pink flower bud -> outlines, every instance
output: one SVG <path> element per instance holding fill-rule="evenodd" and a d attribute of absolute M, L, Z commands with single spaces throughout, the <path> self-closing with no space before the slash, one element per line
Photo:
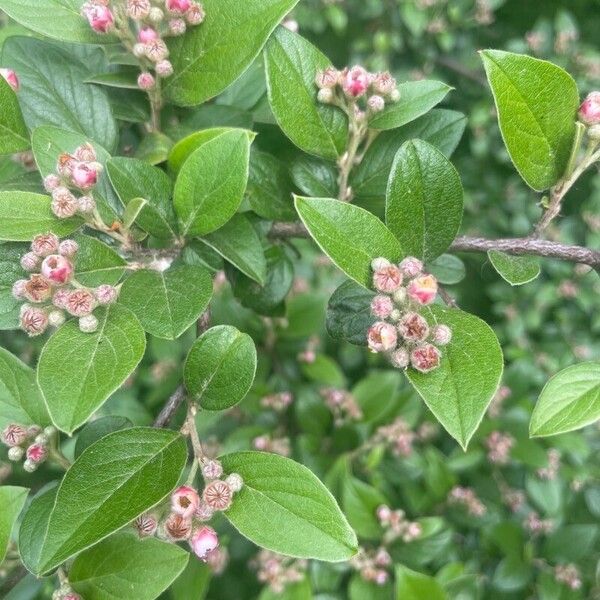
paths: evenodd
<path fill-rule="evenodd" d="M 26 450 L 26 458 L 31 461 L 37 464 L 41 463 L 46 459 L 47 455 L 47 447 L 41 444 L 36 443 L 29 446 Z"/>
<path fill-rule="evenodd" d="M 157 75 L 163 78 L 170 77 L 173 73 L 173 67 L 172 63 L 168 60 L 161 60 L 156 66 L 156 71 Z"/>
<path fill-rule="evenodd" d="M 65 187 L 62 186 L 55 189 L 52 193 L 52 203 L 51 207 L 54 214 L 59 218 L 65 218 L 72 217 L 77 211 L 78 207 L 76 197 Z"/>
<path fill-rule="evenodd" d="M 85 195 L 80 197 L 77 201 L 77 205 L 78 211 L 84 214 L 88 214 L 93 212 L 96 208 L 96 203 L 93 197 L 89 195 Z"/>
<path fill-rule="evenodd" d="M 27 429 L 19 424 L 9 424 L 2 432 L 0 435 L 0 439 L 2 443 L 9 447 L 19 446 L 25 442 L 28 436 Z"/>
<path fill-rule="evenodd" d="M 44 302 L 50 298 L 52 291 L 49 281 L 46 278 L 39 274 L 33 274 L 24 286 L 23 291 L 25 298 L 31 302 L 36 303 Z"/>
<path fill-rule="evenodd" d="M 146 46 L 145 44 L 137 43 L 135 44 L 134 44 L 132 52 L 136 58 L 141 58 L 145 56 Z"/>
<path fill-rule="evenodd" d="M 11 69 L 4 68 L 0 68 L 0 75 L 9 85 L 15 93 L 19 90 L 20 86 L 19 80 L 15 72 Z"/>
<path fill-rule="evenodd" d="M 371 311 L 372 315 L 378 318 L 384 319 L 390 316 L 394 309 L 394 305 L 390 297 L 382 295 L 379 295 L 374 297 L 371 303 Z"/>
<path fill-rule="evenodd" d="M 157 7 L 153 7 L 150 11 L 149 16 L 149 20 L 154 23 L 158 23 L 162 21 L 164 18 L 164 13 L 161 9 Z"/>
<path fill-rule="evenodd" d="M 240 475 L 236 473 L 232 473 L 226 478 L 226 482 L 234 493 L 241 491 L 243 484 L 243 479 Z"/>
<path fill-rule="evenodd" d="M 110 285 L 104 284 L 95 289 L 94 293 L 99 304 L 103 305 L 107 305 L 112 303 L 118 298 L 118 292 L 116 287 Z"/>
<path fill-rule="evenodd" d="M 77 162 L 71 154 L 63 153 L 59 155 L 56 168 L 58 173 L 61 177 L 70 177 L 71 175 L 73 166 Z"/>
<path fill-rule="evenodd" d="M 138 41 L 143 44 L 147 44 L 159 38 L 159 34 L 154 28 L 147 26 L 139 30 L 138 37 Z"/>
<path fill-rule="evenodd" d="M 63 310 L 52 310 L 48 315 L 48 322 L 50 326 L 55 327 L 59 327 L 64 323 L 66 319 Z"/>
<path fill-rule="evenodd" d="M 205 12 L 203 7 L 200 3 L 192 2 L 192 4 L 188 10 L 185 15 L 188 23 L 193 26 L 201 24 L 205 18 Z"/>
<path fill-rule="evenodd" d="M 407 349 L 403 347 L 396 349 L 390 356 L 390 359 L 393 366 L 400 369 L 404 369 L 409 365 L 410 361 L 410 357 L 409 353 Z"/>
<path fill-rule="evenodd" d="M 35 236 L 31 244 L 31 249 L 38 257 L 45 257 L 51 254 L 54 254 L 58 251 L 60 242 L 58 237 L 51 233 Z"/>
<path fill-rule="evenodd" d="M 201 499 L 199 505 L 195 513 L 195 517 L 201 521 L 209 521 L 214 515 L 215 510 L 210 507 Z"/>
<path fill-rule="evenodd" d="M 137 531 L 140 538 L 148 537 L 153 536 L 157 529 L 158 525 L 157 518 L 152 514 L 146 513 L 141 515 L 135 520 L 134 525 Z"/>
<path fill-rule="evenodd" d="M 192 530 L 192 521 L 191 517 L 186 517 L 177 513 L 171 513 L 165 522 L 163 528 L 168 538 L 175 541 L 188 539 Z"/>
<path fill-rule="evenodd" d="M 23 458 L 25 451 L 22 447 L 18 446 L 13 446 L 8 449 L 7 456 L 10 461 L 17 462 Z"/>
<path fill-rule="evenodd" d="M 383 567 L 388 566 L 392 564 L 392 559 L 390 555 L 385 548 L 379 548 L 375 556 L 375 563 L 379 566 Z"/>
<path fill-rule="evenodd" d="M 390 261 L 382 257 L 380 257 L 372 260 L 371 265 L 372 270 L 374 271 L 378 271 L 386 268 L 390 266 L 391 265 Z"/>
<path fill-rule="evenodd" d="M 139 75 L 138 80 L 138 87 L 143 90 L 146 91 L 153 89 L 155 85 L 155 80 L 153 76 L 148 72 L 144 72 Z"/>
<path fill-rule="evenodd" d="M 151 9 L 151 5 L 150 0 L 127 0 L 127 14 L 131 19 L 136 20 L 140 20 L 144 19 L 148 17 Z"/>
<path fill-rule="evenodd" d="M 317 95 L 317 99 L 320 103 L 325 104 L 332 104 L 335 98 L 335 94 L 333 90 L 329 88 L 323 88 L 319 90 Z"/>
<path fill-rule="evenodd" d="M 232 490 L 226 482 L 220 480 L 216 480 L 207 484 L 203 492 L 203 500 L 208 506 L 218 511 L 225 511 L 230 507 L 232 500 Z"/>
<path fill-rule="evenodd" d="M 399 266 L 404 275 L 411 278 L 415 277 L 421 274 L 423 269 L 423 263 L 418 259 L 414 257 L 407 257 L 403 260 L 402 260 Z"/>
<path fill-rule="evenodd" d="M 398 267 L 394 265 L 390 265 L 388 266 L 374 271 L 373 278 L 373 284 L 376 290 L 386 293 L 392 293 L 398 290 L 402 284 L 403 278 L 402 273 Z"/>
<path fill-rule="evenodd" d="M 165 42 L 161 39 L 156 39 L 146 44 L 145 49 L 145 54 L 147 58 L 153 62 L 157 63 L 167 58 L 169 54 L 169 52 Z"/>
<path fill-rule="evenodd" d="M 412 351 L 410 358 L 412 367 L 421 372 L 424 373 L 430 372 L 438 367 L 440 363 L 440 359 L 441 355 L 439 350 L 434 346 L 430 344 L 423 344 L 425 345 L 419 346 Z"/>
<path fill-rule="evenodd" d="M 269 445 L 269 441 L 267 436 L 259 436 L 253 439 L 253 445 L 256 450 L 266 451 Z"/>
<path fill-rule="evenodd" d="M 218 479 L 223 473 L 223 469 L 220 462 L 217 460 L 208 460 L 202 467 L 202 473 L 205 478 L 210 479 Z"/>
<path fill-rule="evenodd" d="M 192 3 L 191 0 L 166 0 L 165 5 L 167 10 L 173 13 L 183 14 L 187 12 L 190 8 Z"/>
<path fill-rule="evenodd" d="M 39 308 L 26 305 L 25 306 L 20 315 L 20 326 L 30 337 L 34 337 L 44 333 L 48 326 L 48 317 L 45 311 Z"/>
<path fill-rule="evenodd" d="M 69 260 L 63 256 L 57 254 L 53 254 L 46 257 L 42 263 L 41 274 L 54 284 L 60 286 L 70 281 L 73 275 L 73 266 Z"/>
<path fill-rule="evenodd" d="M 61 182 L 60 178 L 56 174 L 51 174 L 44 178 L 44 189 L 49 193 L 50 193 L 60 186 Z"/>
<path fill-rule="evenodd" d="M 442 346 L 446 345 L 451 342 L 452 336 L 452 330 L 446 325 L 441 324 L 434 327 L 432 334 L 433 334 L 433 341 L 437 344 Z"/>
<path fill-rule="evenodd" d="M 342 85 L 344 92 L 349 96 L 355 98 L 363 96 L 366 92 L 370 83 L 369 73 L 362 66 L 355 66 L 345 72 Z"/>
<path fill-rule="evenodd" d="M 377 322 L 369 329 L 367 338 L 369 350 L 374 353 L 389 351 L 395 349 L 397 342 L 397 333 L 396 328 L 392 325 L 382 321 Z"/>
<path fill-rule="evenodd" d="M 38 466 L 38 464 L 28 459 L 23 463 L 23 468 L 26 472 L 31 473 L 32 473 L 37 470 Z"/>
<path fill-rule="evenodd" d="M 423 275 L 410 282 L 407 289 L 408 295 L 411 299 L 422 305 L 427 305 L 432 303 L 436 298 L 438 289 L 437 280 L 431 275 Z"/>
<path fill-rule="evenodd" d="M 218 536 L 214 529 L 204 525 L 203 527 L 196 529 L 193 533 L 189 543 L 193 551 L 199 559 L 206 561 L 208 554 L 217 548 L 219 544 Z"/>
<path fill-rule="evenodd" d="M 59 253 L 63 256 L 70 258 L 74 257 L 77 252 L 78 252 L 79 246 L 75 240 L 68 239 L 61 242 L 58 249 Z"/>
<path fill-rule="evenodd" d="M 600 91 L 594 91 L 587 95 L 587 96 L 579 108 L 579 120 L 583 123 L 589 126 L 600 123 Z"/>
<path fill-rule="evenodd" d="M 83 5 L 82 10 L 83 15 L 87 18 L 91 28 L 98 33 L 107 33 L 112 27 L 114 23 L 114 17 L 109 7 L 102 4 L 96 4 L 92 2 L 88 2 Z"/>
<path fill-rule="evenodd" d="M 62 597 L 62 600 L 82 600 L 82 597 L 78 594 L 74 592 L 71 591 Z"/>
<path fill-rule="evenodd" d="M 99 324 L 98 319 L 92 314 L 81 317 L 79 320 L 79 328 L 81 332 L 86 333 L 93 333 L 97 331 Z"/>
<path fill-rule="evenodd" d="M 36 253 L 32 252 L 28 252 L 21 257 L 20 262 L 21 267 L 26 271 L 30 272 L 35 271 L 38 267 L 40 263 L 40 257 Z"/>
<path fill-rule="evenodd" d="M 374 581 L 376 584 L 381 586 L 386 584 L 386 583 L 388 579 L 388 573 L 384 570 L 377 570 L 375 574 Z"/>
<path fill-rule="evenodd" d="M 87 142 L 77 148 L 73 154 L 73 158 L 80 162 L 95 162 L 97 159 L 97 155 L 95 150 L 92 144 Z"/>
<path fill-rule="evenodd" d="M 322 89 L 331 89 L 335 87 L 338 83 L 340 76 L 339 71 L 333 67 L 328 67 L 328 68 L 318 72 L 315 78 L 315 82 L 318 87 Z"/>
<path fill-rule="evenodd" d="M 57 308 L 66 309 L 67 303 L 68 303 L 68 299 L 72 291 L 66 288 L 62 288 L 57 290 L 54 294 L 52 298 L 52 302 Z"/>
<path fill-rule="evenodd" d="M 377 509 L 376 513 L 377 515 L 378 520 L 383 523 L 387 522 L 391 518 L 392 512 L 390 508 L 386 505 L 380 505 Z"/>
<path fill-rule="evenodd" d="M 378 95 L 373 95 L 367 100 L 367 105 L 371 113 L 377 113 L 382 111 L 385 107 L 385 101 L 383 97 Z"/>
<path fill-rule="evenodd" d="M 94 297 L 90 291 L 86 289 L 76 289 L 78 290 L 71 291 L 66 298 L 65 303 L 65 309 L 72 315 L 78 317 L 89 316 L 96 306 L 96 302 Z"/>
<path fill-rule="evenodd" d="M 389 98 L 389 100 L 394 103 L 398 102 L 401 98 L 401 94 L 399 89 L 395 89 L 390 93 Z"/>
<path fill-rule="evenodd" d="M 180 18 L 176 18 L 169 21 L 169 30 L 172 36 L 179 36 L 184 34 L 187 28 L 185 20 Z"/>
<path fill-rule="evenodd" d="M 88 190 L 96 185 L 98 178 L 98 171 L 92 167 L 92 164 L 85 162 L 77 162 L 73 167 L 71 176 L 73 184 L 77 187 L 83 190 Z"/>
<path fill-rule="evenodd" d="M 25 298 L 25 287 L 28 280 L 22 279 L 15 282 L 12 287 L 12 297 L 18 300 Z"/>
<path fill-rule="evenodd" d="M 395 90 L 397 85 L 396 81 L 388 71 L 384 72 L 377 73 L 373 81 L 373 89 L 376 93 L 381 95 L 386 96 L 390 94 Z"/>
<path fill-rule="evenodd" d="M 173 512 L 181 515 L 186 518 L 191 518 L 198 507 L 200 500 L 198 493 L 194 488 L 187 486 L 181 486 L 174 491 L 171 496 L 171 504 Z"/>
<path fill-rule="evenodd" d="M 427 321 L 420 315 L 418 313 L 410 312 L 402 317 L 398 325 L 398 330 L 401 336 L 406 340 L 412 342 L 418 342 L 423 341 L 429 336 L 429 327 Z"/>

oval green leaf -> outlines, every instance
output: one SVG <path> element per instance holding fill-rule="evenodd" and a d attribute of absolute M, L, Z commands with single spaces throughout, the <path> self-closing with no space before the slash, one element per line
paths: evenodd
<path fill-rule="evenodd" d="M 127 263 L 118 253 L 106 244 L 95 238 L 84 235 L 76 235 L 75 239 L 80 246 L 75 258 L 75 270 L 77 274 L 77 281 L 83 285 L 90 287 L 96 287 L 103 284 L 116 285 L 124 274 Z"/>
<path fill-rule="evenodd" d="M 4 561 L 12 533 L 14 525 L 22 509 L 27 498 L 28 492 L 27 488 L 12 486 L 2 486 L 0 489 L 0 506 L 2 509 L 0 512 L 0 565 Z"/>
<path fill-rule="evenodd" d="M 0 154 L 10 154 L 24 151 L 30 148 L 29 136 L 17 98 L 16 94 L 4 79 L 0 77 Z"/>
<path fill-rule="evenodd" d="M 540 266 L 538 258 L 529 256 L 512 256 L 500 251 L 490 250 L 488 253 L 488 257 L 493 266 L 503 279 L 513 286 L 523 285 L 536 279 L 540 273 Z"/>

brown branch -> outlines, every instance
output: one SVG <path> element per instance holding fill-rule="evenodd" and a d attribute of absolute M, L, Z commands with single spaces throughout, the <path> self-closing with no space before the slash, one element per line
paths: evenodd
<path fill-rule="evenodd" d="M 187 396 L 183 385 L 180 385 L 170 397 L 154 422 L 153 426 L 156 428 L 162 428 L 167 426 Z"/>

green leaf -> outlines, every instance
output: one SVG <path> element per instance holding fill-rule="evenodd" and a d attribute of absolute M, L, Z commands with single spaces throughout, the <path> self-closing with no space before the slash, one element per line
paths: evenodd
<path fill-rule="evenodd" d="M 600 362 L 586 362 L 563 369 L 548 381 L 544 387 L 538 399 L 531 418 L 529 430 L 531 436 L 540 437 L 548 436 L 575 430 L 595 422 L 600 418 Z"/>
<path fill-rule="evenodd" d="M 280 593 L 276 592 L 269 586 L 264 587 L 260 595 L 257 600 L 313 600 L 313 596 L 310 582 L 308 578 L 305 578 L 298 582 L 286 583 L 284 590 Z"/>
<path fill-rule="evenodd" d="M 232 507 L 224 514 L 238 531 L 257 545 L 285 555 L 334 562 L 348 560 L 357 552 L 357 539 L 338 506 L 333 496 L 308 468 L 289 459 L 275 454 L 254 452 L 240 452 L 224 456 L 220 459 L 226 472 L 240 474 L 244 481 L 243 489 L 235 496 Z"/>
<path fill-rule="evenodd" d="M 364 600 L 368 598 L 370 600 L 392 600 L 393 597 L 391 581 L 382 586 L 370 581 L 366 581 L 358 572 L 352 576 L 348 589 L 348 596 L 349 600 Z"/>
<path fill-rule="evenodd" d="M 535 190 L 540 191 L 550 188 L 563 176 L 568 162 L 575 133 L 576 115 L 579 104 L 579 95 L 575 81 L 565 70 L 549 62 L 523 55 L 495 50 L 485 50 L 480 53 L 495 100 L 501 133 L 513 163 L 527 184 Z"/>
<path fill-rule="evenodd" d="M 387 504 L 387 501 L 381 492 L 372 486 L 354 477 L 347 477 L 343 483 L 342 494 L 342 506 L 350 524 L 356 532 L 359 537 L 372 540 L 380 540 L 382 536 L 383 530 L 377 518 L 376 513 L 378 507 Z"/>
<path fill-rule="evenodd" d="M 145 134 L 135 152 L 135 157 L 152 165 L 156 165 L 166 161 L 173 145 L 173 141 L 166 135 L 157 131 Z"/>
<path fill-rule="evenodd" d="M 70 434 L 87 420 L 130 375 L 143 357 L 146 344 L 144 331 L 133 313 L 118 303 L 94 312 L 99 321 L 98 330 L 94 333 L 81 333 L 76 319 L 68 321 L 51 336 L 42 350 L 38 364 L 38 381 L 54 424 L 63 431 Z"/>
<path fill-rule="evenodd" d="M 143 161 L 131 158 L 118 157 L 110 159 L 107 163 L 107 170 L 109 178 L 124 206 L 128 206 L 131 201 L 137 198 L 143 198 L 148 202 L 142 209 L 135 223 L 150 234 L 161 239 L 171 239 L 174 235 L 173 225 L 174 219 L 174 213 L 171 200 L 172 190 L 172 184 L 170 178 L 161 170 Z"/>
<path fill-rule="evenodd" d="M 463 261 L 454 255 L 447 254 L 443 254 L 427 265 L 428 272 L 435 276 L 440 283 L 447 285 L 453 285 L 458 283 L 464 279 L 466 275 L 466 269 Z"/>
<path fill-rule="evenodd" d="M 248 178 L 250 142 L 246 133 L 242 130 L 233 130 L 207 142 L 194 151 L 181 168 L 175 185 L 174 196 L 174 206 L 181 223 L 181 233 L 187 236 L 201 236 L 213 232 L 230 220 L 237 211 L 242 201 Z"/>
<path fill-rule="evenodd" d="M 240 214 L 236 214 L 231 220 L 218 230 L 202 238 L 201 241 L 214 250 L 243 273 L 260 285 L 265 285 L 267 270 L 265 255 L 260 238 L 248 218 Z"/>
<path fill-rule="evenodd" d="M 337 362 L 328 356 L 323 354 L 317 354 L 314 361 L 310 362 L 306 362 L 301 365 L 302 372 L 305 377 L 311 381 L 321 384 L 339 388 L 344 387 L 346 383 L 346 379 L 343 372 Z"/>
<path fill-rule="evenodd" d="M 192 559 L 188 563 L 186 567 L 179 577 L 175 580 L 170 588 L 171 596 L 172 600 L 205 600 L 213 574 L 211 567 L 201 561 Z"/>
<path fill-rule="evenodd" d="M 212 295 L 212 279 L 206 268 L 196 265 L 179 265 L 162 272 L 151 270 L 139 270 L 124 281 L 118 300 L 135 314 L 146 331 L 154 336 L 166 339 L 176 339 L 188 329 L 201 315 L 206 310 Z"/>
<path fill-rule="evenodd" d="M 86 19 L 81 16 L 81 7 L 85 0 L 36 0 L 34 5 L 23 0 L 0 0 L 0 7 L 8 16 L 29 29 L 45 36 L 64 41 L 99 44 L 114 43 L 115 39 L 113 35 L 98 34 L 93 31 Z"/>
<path fill-rule="evenodd" d="M 13 160 L 12 155 L 0 156 L 0 191 L 27 191 L 38 192 L 41 188 L 42 182 L 38 172 L 28 170 L 24 165 Z"/>
<path fill-rule="evenodd" d="M 186 388 L 202 407 L 208 410 L 223 410 L 231 407 L 240 402 L 247 394 L 254 380 L 257 364 L 256 348 L 251 337 L 231 326 L 221 325 L 210 329 L 198 338 L 190 350 L 184 366 L 184 380 Z"/>
<path fill-rule="evenodd" d="M 165 87 L 165 93 L 170 100 L 179 105 L 188 106 L 200 104 L 222 92 L 248 68 L 257 56 L 271 33 L 284 16 L 293 9 L 298 0 L 251 0 L 241 3 L 237 0 L 204 0 L 203 4 L 207 15 L 206 21 L 199 27 L 195 27 L 184 36 L 169 41 L 170 57 L 176 73 L 167 80 Z"/>
<path fill-rule="evenodd" d="M 106 93 L 98 87 L 84 83 L 88 73 L 87 67 L 70 52 L 53 44 L 32 38 L 10 37 L 4 45 L 2 52 L 2 62 L 18 73 L 23 91 L 19 96 L 20 103 L 26 123 L 32 129 L 39 125 L 52 125 L 83 134 L 86 138 L 97 142 L 110 151 L 117 146 L 118 131 Z"/>
<path fill-rule="evenodd" d="M 374 115 L 369 122 L 370 127 L 381 130 L 398 128 L 422 116 L 443 100 L 448 93 L 453 88 L 441 82 L 432 80 L 422 80 L 418 81 L 401 83 L 398 87 L 400 94 L 400 100 L 395 103 L 389 103 L 384 110 Z"/>
<path fill-rule="evenodd" d="M 28 492 L 27 488 L 12 486 L 2 486 L 0 489 L 0 505 L 2 509 L 0 512 L 0 565 L 4 561 L 12 533 L 13 527 L 24 505 L 27 498 Z"/>
<path fill-rule="evenodd" d="M 36 374 L 31 368 L 9 352 L 3 348 L 0 348 L 0 429 L 11 423 L 17 423 L 25 425 L 37 424 L 43 426 L 50 424 L 50 419 L 36 380 Z"/>
<path fill-rule="evenodd" d="M 130 229 L 138 219 L 141 213 L 148 204 L 147 200 L 138 196 L 129 201 L 125 207 L 122 217 L 122 221 L 124 229 Z"/>
<path fill-rule="evenodd" d="M 315 197 L 335 197 L 338 192 L 337 171 L 336 166 L 332 163 L 318 158 L 303 154 L 299 154 L 293 161 L 290 167 L 290 174 L 294 183 L 305 195 Z"/>
<path fill-rule="evenodd" d="M 400 384 L 400 373 L 395 370 L 382 372 L 380 371 L 373 371 L 363 379 L 358 382 L 352 390 L 352 394 L 362 411 L 363 415 L 363 422 L 372 423 L 384 417 L 395 405 L 395 401 Z"/>
<path fill-rule="evenodd" d="M 449 247 L 458 232 L 462 220 L 463 204 L 463 191 L 460 178 L 456 170 L 444 155 L 432 145 L 420 140 L 413 140 L 404 144 L 398 152 L 393 164 L 387 189 L 386 208 L 386 224 L 399 241 L 404 251 L 408 254 L 429 261 L 438 257 Z"/>
<path fill-rule="evenodd" d="M 7 330 L 19 328 L 19 316 L 22 300 L 16 299 L 12 293 L 12 288 L 15 282 L 24 277 L 24 272 L 20 264 L 20 259 L 29 249 L 27 245 L 16 243 L 2 243 L 0 246 L 0 330 Z"/>
<path fill-rule="evenodd" d="M 30 147 L 29 136 L 16 95 L 8 83 L 2 77 L 0 80 L 0 154 L 11 154 L 27 150 Z"/>
<path fill-rule="evenodd" d="M 23 563 L 34 575 L 41 575 L 49 572 L 74 555 L 97 543 L 127 524 L 162 500 L 176 486 L 187 459 L 186 441 L 179 433 L 170 430 L 147 428 L 134 428 L 109 434 L 85 450 L 67 472 L 59 486 L 35 498 L 24 517 L 20 528 L 19 547 Z"/>
<path fill-rule="evenodd" d="M 78 433 L 74 453 L 76 459 L 91 445 L 107 435 L 114 432 L 133 427 L 133 423 L 128 418 L 121 416 L 104 416 L 96 419 L 86 424 L 84 428 Z"/>
<path fill-rule="evenodd" d="M 428 373 L 420 373 L 412 369 L 407 370 L 408 378 L 434 415 L 451 436 L 465 449 L 481 421 L 498 387 L 503 370 L 503 357 L 501 348 L 493 331 L 485 322 L 474 316 L 456 309 L 450 309 L 435 305 L 430 308 L 428 318 L 430 323 L 444 323 L 452 329 L 452 340 L 449 345 L 442 348 L 442 358 L 440 367 Z"/>
<path fill-rule="evenodd" d="M 84 235 L 76 235 L 75 239 L 80 246 L 75 258 L 75 268 L 78 282 L 89 287 L 96 287 L 103 284 L 116 285 L 125 271 L 127 263 L 116 251 L 96 238 Z"/>
<path fill-rule="evenodd" d="M 153 538 L 142 540 L 132 533 L 119 532 L 77 556 L 69 571 L 69 582 L 75 591 L 88 600 L 113 600 L 117 598 L 133 597 L 137 600 L 153 600 L 169 587 L 184 569 L 189 559 L 189 553 L 176 545 Z"/>
<path fill-rule="evenodd" d="M 348 203 L 332 199 L 295 197 L 296 210 L 313 238 L 319 246 L 344 273 L 361 285 L 368 288 L 372 282 L 372 274 L 371 263 L 374 258 L 384 257 L 393 262 L 398 262 L 402 255 L 400 244 L 390 230 L 376 217 L 368 211 Z"/>
<path fill-rule="evenodd" d="M 488 257 L 493 266 L 503 279 L 513 286 L 523 285 L 532 281 L 538 277 L 540 273 L 540 269 L 539 258 L 528 256 L 512 256 L 500 251 L 489 250 Z"/>
<path fill-rule="evenodd" d="M 447 600 L 447 596 L 441 585 L 432 577 L 412 570 L 402 565 L 398 565 L 395 570 L 396 580 L 396 597 L 403 600 Z"/>
<path fill-rule="evenodd" d="M 305 39 L 281 26 L 270 39 L 265 49 L 265 61 L 269 102 L 275 117 L 280 127 L 293 143 L 306 152 L 329 159 L 334 160 L 345 151 L 348 135 L 348 120 L 340 109 L 317 102 L 318 89 L 315 83 L 315 77 L 318 71 L 331 66 L 329 59 Z"/>
<path fill-rule="evenodd" d="M 83 221 L 78 217 L 66 219 L 58 219 L 51 211 L 51 199 L 47 196 L 29 192 L 10 191 L 8 192 L 0 192 L 0 240 L 19 241 L 31 241 L 37 234 L 51 232 L 60 237 L 65 237 L 80 227 Z"/>
<path fill-rule="evenodd" d="M 326 325 L 329 335 L 335 339 L 344 340 L 356 345 L 366 346 L 368 328 L 377 320 L 371 313 L 370 304 L 375 294 L 352 281 L 346 281 L 336 289 L 329 301 L 326 316 Z"/>

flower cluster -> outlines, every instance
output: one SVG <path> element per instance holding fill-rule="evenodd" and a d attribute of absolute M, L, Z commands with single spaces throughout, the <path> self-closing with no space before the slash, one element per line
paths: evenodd
<path fill-rule="evenodd" d="M 287 457 L 291 455 L 290 440 L 285 437 L 277 438 L 266 435 L 262 435 L 253 439 L 252 445 L 256 450 L 278 454 Z"/>
<path fill-rule="evenodd" d="M 374 114 L 382 111 L 388 102 L 394 103 L 399 101 L 400 95 L 396 81 L 388 72 L 370 73 L 360 65 L 338 71 L 333 66 L 318 72 L 315 79 L 315 83 L 319 89 L 318 98 L 321 103 L 336 105 L 348 112 L 352 110 L 358 115 L 363 116 L 364 112 L 357 103 L 363 98 L 366 114 Z"/>
<path fill-rule="evenodd" d="M 392 565 L 392 559 L 386 548 L 382 547 L 375 550 L 367 550 L 361 547 L 356 555 L 350 561 L 350 565 L 358 572 L 365 581 L 373 582 L 377 585 L 385 585 L 389 579 L 390 575 L 387 569 Z"/>
<path fill-rule="evenodd" d="M 568 564 L 566 565 L 557 565 L 554 570 L 554 576 L 556 581 L 564 584 L 571 589 L 576 590 L 580 589 L 582 585 L 581 575 L 579 570 L 575 564 Z"/>
<path fill-rule="evenodd" d="M 9 460 L 16 462 L 24 459 L 23 468 L 28 472 L 33 472 L 47 459 L 49 451 L 50 441 L 52 437 L 56 434 L 56 429 L 50 426 L 43 429 L 39 425 L 25 426 L 13 423 L 8 425 L 0 434 L 0 441 L 9 448 L 8 453 Z"/>
<path fill-rule="evenodd" d="M 20 83 L 16 73 L 12 69 L 4 68 L 0 68 L 0 75 L 8 84 L 13 90 L 13 91 L 17 92 L 20 87 Z"/>
<path fill-rule="evenodd" d="M 410 366 L 424 374 L 439 367 L 441 356 L 440 346 L 448 344 L 452 337 L 452 331 L 448 326 L 441 324 L 430 326 L 426 318 L 419 312 L 419 308 L 433 303 L 437 296 L 438 290 L 437 280 L 432 275 L 423 273 L 423 263 L 414 257 L 407 257 L 398 266 L 383 258 L 377 258 L 372 262 L 373 276 L 373 286 L 380 293 L 372 299 L 371 314 L 378 319 L 370 328 L 367 337 L 369 349 L 375 353 L 385 353 L 395 367 L 403 369 Z"/>
<path fill-rule="evenodd" d="M 52 596 L 52 600 L 82 600 L 81 596 L 75 592 L 73 590 L 68 582 L 64 582 L 58 589 L 53 592 Z"/>
<path fill-rule="evenodd" d="M 85 143 L 77 148 L 73 153 L 63 153 L 58 158 L 56 169 L 56 173 L 49 174 L 44 180 L 44 186 L 47 192 L 52 195 L 52 211 L 59 218 L 63 219 L 71 217 L 77 214 L 88 215 L 96 211 L 96 203 L 93 196 L 93 188 L 97 185 L 103 166 L 98 162 L 95 150 L 90 143 Z"/>
<path fill-rule="evenodd" d="M 173 74 L 173 66 L 168 59 L 169 53 L 165 38 L 171 36 L 179 36 L 184 34 L 188 26 L 197 26 L 205 20 L 205 11 L 201 4 L 192 0 L 126 0 L 125 6 L 109 0 L 89 0 L 82 5 L 82 14 L 88 21 L 91 28 L 98 33 L 103 34 L 112 32 L 118 35 L 126 46 L 139 61 L 142 71 L 138 78 L 138 86 L 144 90 L 152 90 L 156 85 L 156 78 L 167 78 Z"/>
<path fill-rule="evenodd" d="M 73 260 L 78 251 L 78 243 L 69 239 L 61 241 L 56 235 L 49 233 L 36 236 L 31 243 L 31 250 L 21 257 L 21 267 L 30 273 L 29 279 L 21 279 L 15 282 L 12 289 L 13 296 L 17 299 L 25 301 L 20 310 L 20 326 L 31 337 L 43 334 L 49 326 L 58 327 L 65 322 L 67 314 L 78 318 L 81 331 L 89 333 L 96 331 L 99 322 L 92 313 L 97 306 L 112 304 L 118 296 L 118 289 L 110 285 L 103 285 L 92 289 L 84 287 L 74 279 L 75 270 Z"/>
<path fill-rule="evenodd" d="M 422 526 L 417 522 L 413 522 L 408 520 L 403 510 L 399 509 L 393 510 L 386 505 L 382 505 L 377 508 L 376 513 L 377 518 L 380 524 L 385 530 L 383 540 L 387 544 L 399 539 L 406 543 L 412 542 L 420 536 L 422 532 Z"/>
<path fill-rule="evenodd" d="M 486 438 L 485 443 L 488 449 L 488 459 L 491 463 L 499 465 L 506 465 L 510 459 L 510 451 L 515 442 L 514 438 L 508 434 L 504 434 L 495 430 Z"/>
<path fill-rule="evenodd" d="M 275 594 L 281 594 L 288 584 L 299 582 L 304 579 L 308 564 L 306 560 L 300 560 L 278 554 L 268 550 L 262 550 L 250 561 L 250 567 L 257 571 L 257 577 L 260 582 L 267 584 Z"/>
<path fill-rule="evenodd" d="M 486 507 L 476 495 L 473 489 L 459 486 L 455 486 L 451 490 L 448 496 L 448 501 L 452 504 L 464 506 L 469 514 L 473 516 L 480 517 L 484 515 L 487 511 Z"/>
<path fill-rule="evenodd" d="M 537 469 L 536 473 L 539 478 L 547 480 L 554 480 L 558 473 L 560 466 L 560 462 L 561 456 L 560 451 L 554 449 L 550 449 L 547 454 L 548 462 L 548 466 Z"/>
<path fill-rule="evenodd" d="M 332 413 L 334 418 L 334 424 L 337 428 L 351 421 L 359 421 L 363 415 L 362 411 L 356 400 L 349 391 L 327 387 L 320 390 L 320 394 L 323 399 Z"/>
<path fill-rule="evenodd" d="M 590 139 L 600 141 L 600 91 L 594 91 L 589 93 L 580 106 L 578 114 L 580 122 L 584 124 L 587 128 L 587 132 Z"/>
<path fill-rule="evenodd" d="M 268 395 L 263 397 L 260 402 L 261 406 L 265 408 L 271 409 L 277 412 L 282 412 L 288 408 L 293 401 L 293 396 L 291 392 L 285 391 L 287 392 L 282 392 Z"/>
<path fill-rule="evenodd" d="M 527 516 L 523 523 L 523 527 L 529 532 L 534 535 L 540 535 L 547 534 L 553 531 L 555 524 L 552 519 L 541 519 L 538 513 L 532 510 Z"/>

